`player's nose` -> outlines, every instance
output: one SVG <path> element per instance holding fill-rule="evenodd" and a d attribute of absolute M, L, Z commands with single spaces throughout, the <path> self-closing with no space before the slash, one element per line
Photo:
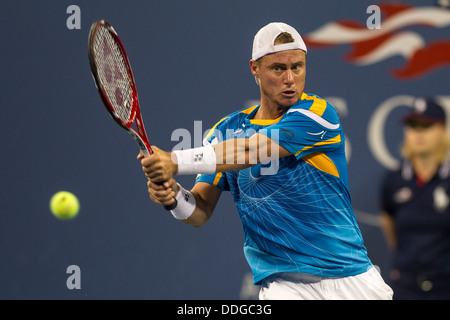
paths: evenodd
<path fill-rule="evenodd" d="M 294 76 L 292 70 L 288 70 L 290 69 L 286 70 L 284 80 L 284 84 L 290 86 L 293 84 L 294 84 Z"/>

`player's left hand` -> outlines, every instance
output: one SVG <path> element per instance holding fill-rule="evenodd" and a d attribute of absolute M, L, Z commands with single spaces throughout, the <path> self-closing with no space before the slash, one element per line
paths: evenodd
<path fill-rule="evenodd" d="M 161 183 L 169 180 L 177 172 L 177 168 L 176 164 L 172 161 L 172 157 L 170 152 L 166 152 L 154 146 L 152 146 L 153 153 L 147 157 L 143 156 L 142 152 L 138 155 L 138 159 L 141 160 L 142 168 L 147 178 L 156 183 Z"/>

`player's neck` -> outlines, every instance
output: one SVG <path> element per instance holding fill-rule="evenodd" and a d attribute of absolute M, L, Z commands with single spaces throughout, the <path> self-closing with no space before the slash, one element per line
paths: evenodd
<path fill-rule="evenodd" d="M 268 106 L 268 104 L 261 103 L 261 104 L 258 110 L 254 116 L 253 119 L 263 120 L 276 119 L 282 116 L 288 109 L 288 108 L 280 106 L 272 105 L 274 106 Z"/>

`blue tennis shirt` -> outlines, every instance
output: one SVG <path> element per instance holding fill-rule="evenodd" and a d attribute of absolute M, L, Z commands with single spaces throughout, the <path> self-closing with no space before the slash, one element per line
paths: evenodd
<path fill-rule="evenodd" d="M 259 164 L 243 170 L 198 176 L 195 182 L 205 182 L 213 185 L 224 191 L 230 191 L 234 200 L 242 222 L 244 233 L 244 253 L 252 270 L 254 283 L 258 284 L 265 278 L 275 273 L 284 272 L 298 272 L 330 277 L 344 277 L 363 273 L 372 266 L 370 261 L 352 208 L 348 185 L 348 178 L 344 142 L 344 134 L 336 110 L 325 100 L 317 96 L 303 93 L 300 100 L 278 119 L 272 120 L 260 120 L 252 119 L 260 105 L 235 112 L 220 120 L 211 130 L 205 139 L 204 144 L 214 144 L 227 139 L 247 138 L 256 133 L 264 134 L 289 151 L 293 155 L 265 164 Z"/>

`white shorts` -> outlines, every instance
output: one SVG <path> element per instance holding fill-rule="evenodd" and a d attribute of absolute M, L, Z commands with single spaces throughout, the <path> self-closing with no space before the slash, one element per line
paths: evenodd
<path fill-rule="evenodd" d="M 391 300 L 393 295 L 392 289 L 386 284 L 377 270 L 373 267 L 366 272 L 358 275 L 338 278 L 330 277 L 324 277 L 302 273 L 281 273 L 275 274 L 263 280 L 259 294 L 259 299 L 264 300 Z"/>

